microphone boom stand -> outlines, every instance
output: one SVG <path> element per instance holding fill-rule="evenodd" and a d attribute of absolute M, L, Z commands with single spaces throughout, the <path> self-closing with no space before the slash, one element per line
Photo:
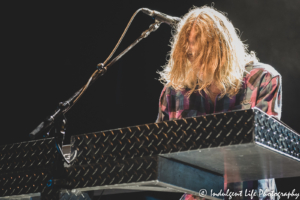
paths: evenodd
<path fill-rule="evenodd" d="M 38 136 L 44 134 L 43 137 L 48 137 L 53 127 L 55 127 L 55 138 L 59 139 L 61 146 L 65 137 L 66 121 L 65 114 L 79 99 L 86 90 L 90 84 L 94 83 L 98 78 L 100 76 L 104 75 L 110 66 L 111 66 L 115 63 L 131 49 L 143 39 L 147 37 L 150 33 L 156 31 L 159 27 L 161 23 L 160 21 L 156 20 L 155 23 L 151 24 L 149 28 L 142 33 L 135 41 L 122 52 L 117 56 L 108 64 L 105 67 L 103 63 L 99 63 L 97 66 L 97 69 L 92 75 L 86 85 L 84 86 L 75 93 L 67 100 L 59 103 L 58 107 L 53 114 L 48 117 L 35 128 L 29 135 L 30 139 L 34 139 Z"/>

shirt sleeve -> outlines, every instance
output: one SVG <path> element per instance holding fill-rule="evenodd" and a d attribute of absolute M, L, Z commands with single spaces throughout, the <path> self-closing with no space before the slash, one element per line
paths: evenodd
<path fill-rule="evenodd" d="M 256 104 L 255 106 L 265 112 L 269 115 L 273 116 L 279 119 L 281 118 L 282 97 L 282 95 L 281 76 L 279 75 L 273 77 L 268 73 L 263 76 L 258 89 Z"/>
<path fill-rule="evenodd" d="M 156 122 L 160 122 L 164 121 L 169 120 L 169 116 L 167 108 L 168 108 L 168 101 L 167 103 L 166 89 L 168 88 L 164 87 L 161 93 L 159 101 L 159 109 L 158 116 Z"/>

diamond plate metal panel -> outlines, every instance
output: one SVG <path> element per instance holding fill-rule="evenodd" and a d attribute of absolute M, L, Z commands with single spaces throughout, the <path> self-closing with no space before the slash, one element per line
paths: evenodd
<path fill-rule="evenodd" d="M 271 148 L 278 152 L 284 153 L 289 155 L 294 158 L 300 159 L 300 144 L 299 146 L 300 139 L 300 135 L 285 125 L 279 122 L 275 119 L 267 115 L 259 110 L 255 110 L 255 140 L 257 143 L 262 144 Z"/>
<path fill-rule="evenodd" d="M 51 168 L 58 154 L 56 148 L 54 138 L 50 139 L 38 140 L 27 142 L 17 143 L 8 145 L 4 145 L 0 146 L 0 173 L 14 171 L 22 170 L 26 170 L 38 168 Z"/>
<path fill-rule="evenodd" d="M 117 188 L 130 189 L 129 185 L 134 186 L 130 188 L 144 190 L 142 185 L 147 185 L 144 188 L 152 187 L 152 190 L 171 191 L 191 192 L 197 194 L 199 190 L 203 188 L 208 190 L 212 189 L 218 191 L 223 189 L 224 181 L 222 175 L 209 172 L 208 170 L 204 170 L 184 164 L 183 163 L 157 156 L 147 156 L 149 157 L 134 158 L 130 158 L 123 160 L 109 161 L 97 164 L 66 167 L 67 181 L 68 188 L 76 188 L 82 191 L 87 191 L 96 190 L 102 187 L 104 189 Z"/>
<path fill-rule="evenodd" d="M 67 180 L 67 184 L 69 188 L 79 188 L 99 186 L 135 182 L 146 181 L 154 179 L 157 175 L 157 157 L 142 157 L 144 158 L 131 159 L 112 161 L 105 162 L 97 164 L 89 165 L 73 166 L 66 168 Z"/>
<path fill-rule="evenodd" d="M 256 108 L 254 108 L 252 115 L 254 120 L 253 127 L 249 130 L 255 139 L 247 143 L 243 143 L 213 148 L 204 148 L 195 150 L 185 151 L 168 154 L 163 154 L 162 156 L 174 159 L 210 170 L 222 174 L 226 177 L 226 181 L 230 183 L 235 182 L 255 180 L 270 178 L 283 178 L 300 176 L 299 141 L 299 134 L 294 131 L 286 125 Z M 247 134 L 248 130 L 242 130 L 242 134 Z"/>
<path fill-rule="evenodd" d="M 41 193 L 48 194 L 48 196 L 53 193 L 53 177 L 55 177 L 55 170 L 59 170 L 59 166 L 63 166 L 60 156 L 57 150 L 54 138 L 45 139 L 0 146 L 0 196 L 10 196 L 34 193 Z"/>
<path fill-rule="evenodd" d="M 98 132 L 74 136 L 71 137 L 72 149 L 72 153 L 78 152 L 74 165 L 80 165 L 98 163 L 105 161 L 139 157 L 178 152 L 207 148 L 217 147 L 253 142 L 254 118 L 253 110 L 248 110 L 224 113 L 183 119 L 142 125 L 112 130 Z"/>
<path fill-rule="evenodd" d="M 52 172 L 48 170 L 36 170 L 34 171 L 24 171 L 10 172 L 2 174 L 1 175 L 0 183 L 1 187 L 0 192 L 0 196 L 9 196 L 16 195 L 33 193 L 42 192 L 47 192 L 52 186 Z"/>

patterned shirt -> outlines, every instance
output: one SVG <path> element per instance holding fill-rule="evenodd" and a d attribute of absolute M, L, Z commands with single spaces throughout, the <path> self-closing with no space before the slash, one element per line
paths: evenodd
<path fill-rule="evenodd" d="M 230 98 L 226 95 L 222 98 L 218 95 L 214 103 L 204 91 L 192 93 L 189 98 L 185 95 L 189 90 L 176 90 L 171 87 L 164 87 L 161 94 L 159 104 L 159 112 L 157 122 L 178 119 L 188 117 L 192 117 L 221 112 L 226 112 L 235 110 L 248 109 L 255 107 L 257 107 L 268 114 L 277 117 L 279 120 L 281 116 L 281 95 L 282 91 L 281 82 L 281 76 L 272 66 L 257 62 L 247 64 L 245 68 L 248 73 L 245 73 L 243 79 L 243 83 L 237 95 Z M 248 181 L 241 183 L 231 183 L 224 187 L 233 191 L 239 191 L 248 189 L 248 191 L 252 189 L 258 192 L 261 190 L 265 191 L 267 189 L 275 191 L 276 187 L 274 179 L 264 179 L 256 181 Z M 259 199 L 274 199 L 268 196 Z M 190 198 L 190 195 L 186 195 L 186 199 Z M 238 200 L 243 198 L 234 198 Z"/>

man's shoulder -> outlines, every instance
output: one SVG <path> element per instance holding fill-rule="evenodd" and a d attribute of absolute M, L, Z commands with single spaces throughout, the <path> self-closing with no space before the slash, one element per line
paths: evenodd
<path fill-rule="evenodd" d="M 170 94 L 174 93 L 175 89 L 171 86 L 165 85 L 161 93 L 161 97 L 166 95 L 170 95 Z"/>
<path fill-rule="evenodd" d="M 252 90 L 262 84 L 270 82 L 274 77 L 279 77 L 279 79 L 281 79 L 281 75 L 270 65 L 258 62 L 253 62 L 255 63 L 250 63 L 245 66 L 247 73 L 244 80 L 250 89 Z"/>
<path fill-rule="evenodd" d="M 245 68 L 246 68 L 246 71 L 249 72 L 250 76 L 254 76 L 260 74 L 260 75 L 269 74 L 272 76 L 270 77 L 280 76 L 280 74 L 275 68 L 270 65 L 264 63 L 258 62 L 250 62 L 252 63 L 248 63 Z"/>

